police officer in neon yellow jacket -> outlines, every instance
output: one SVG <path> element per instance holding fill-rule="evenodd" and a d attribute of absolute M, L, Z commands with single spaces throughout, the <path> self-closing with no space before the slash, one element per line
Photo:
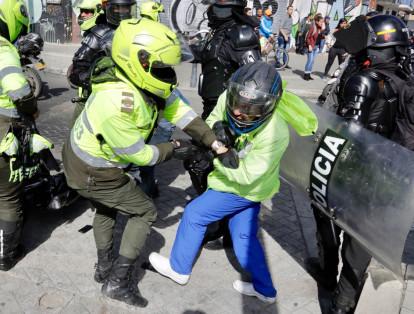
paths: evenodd
<path fill-rule="evenodd" d="M 156 211 L 153 203 L 123 170 L 130 164 L 144 166 L 157 164 L 172 157 L 175 148 L 184 151 L 183 142 L 171 142 L 152 145 L 146 144 L 156 123 L 159 108 L 163 107 L 165 118 L 182 129 L 196 140 L 220 153 L 225 153 L 225 149 L 205 122 L 199 118 L 176 88 L 177 80 L 172 66 L 179 64 L 185 55 L 176 34 L 166 26 L 148 19 L 129 19 L 121 22 L 114 36 L 112 50 L 112 59 L 104 58 L 97 65 L 92 76 L 92 93 L 86 103 L 85 108 L 75 123 L 70 135 L 70 139 L 64 148 L 63 158 L 68 184 L 83 196 L 91 200 L 96 209 L 94 224 L 94 233 L 98 254 L 98 262 L 94 280 L 105 283 L 102 289 L 104 295 L 136 306 L 145 307 L 147 302 L 136 289 L 129 289 L 130 282 L 128 274 L 143 247 L 151 225 L 156 220 Z M 123 234 L 118 258 L 112 263 L 111 255 L 113 240 L 113 230 L 117 212 L 128 216 L 128 221 Z"/>
<path fill-rule="evenodd" d="M 282 81 L 277 71 L 271 66 L 263 62 L 259 61 L 242 66 L 232 75 L 226 91 L 219 97 L 217 105 L 207 119 L 208 124 L 213 125 L 218 122 L 227 124 L 236 135 L 234 147 L 240 159 L 238 168 L 234 169 L 224 168 L 219 159 L 214 159 L 214 169 L 208 176 L 208 190 L 194 200 L 185 209 L 169 259 L 157 253 L 151 253 L 149 258 L 152 265 L 158 272 L 182 285 L 187 283 L 190 278 L 194 261 L 197 255 L 208 224 L 228 216 L 228 223 L 235 253 L 240 264 L 251 276 L 252 282 L 235 281 L 232 286 L 240 293 L 250 296 L 254 296 L 267 303 L 275 303 L 276 293 L 266 262 L 263 250 L 257 237 L 260 202 L 270 198 L 279 191 L 279 168 L 281 159 L 289 141 L 288 122 L 302 135 L 310 135 L 317 129 L 317 120 L 314 114 L 301 99 L 290 93 L 282 90 Z"/>
<path fill-rule="evenodd" d="M 23 123 L 21 118 L 28 115 L 31 119 L 37 112 L 37 106 L 30 87 L 22 71 L 19 54 L 12 43 L 21 35 L 27 33 L 29 24 L 26 5 L 23 0 L 2 0 L 0 4 L 0 270 L 10 270 L 23 255 L 23 248 L 19 245 L 23 219 L 22 204 L 22 186 L 21 181 L 24 175 L 21 161 L 18 157 L 19 142 L 18 138 L 21 133 Z"/>

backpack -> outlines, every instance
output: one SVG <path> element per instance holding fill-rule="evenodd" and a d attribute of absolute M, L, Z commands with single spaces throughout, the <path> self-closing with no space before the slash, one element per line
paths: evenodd
<path fill-rule="evenodd" d="M 411 150 L 414 150 L 414 80 L 411 78 L 404 80 L 394 73 L 390 71 L 375 69 L 375 71 L 387 77 L 391 87 L 398 99 L 395 120 L 395 128 L 391 137 L 391 140 Z"/>

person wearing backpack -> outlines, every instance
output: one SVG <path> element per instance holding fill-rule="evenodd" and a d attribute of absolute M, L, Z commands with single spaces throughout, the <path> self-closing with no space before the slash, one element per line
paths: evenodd
<path fill-rule="evenodd" d="M 357 64 L 356 69 L 343 84 L 342 92 L 339 96 L 337 114 L 348 120 L 354 121 L 371 131 L 392 140 L 409 149 L 414 150 L 414 100 L 413 83 L 409 77 L 409 34 L 405 24 L 395 16 L 387 15 L 377 15 L 369 18 L 361 16 L 351 23 L 350 27 L 339 31 L 335 33 L 336 39 L 354 59 Z M 308 271 L 313 275 L 320 285 L 333 293 L 333 298 L 330 313 L 353 313 L 363 286 L 365 273 L 371 259 L 370 254 L 356 241 L 344 232 L 341 252 L 343 267 L 337 282 L 339 259 L 338 255 L 341 229 L 337 226 L 333 226 L 329 218 L 317 209 L 313 208 L 317 229 L 317 237 L 320 259 L 311 258 L 306 261 Z"/>

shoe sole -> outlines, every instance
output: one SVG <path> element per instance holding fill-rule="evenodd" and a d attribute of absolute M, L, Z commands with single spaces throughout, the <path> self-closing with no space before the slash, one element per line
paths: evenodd
<path fill-rule="evenodd" d="M 255 297 L 262 301 L 263 302 L 270 304 L 275 303 L 277 297 L 270 299 L 259 294 L 255 292 L 249 293 L 242 292 L 237 288 L 236 287 L 236 286 L 233 282 L 233 288 L 238 292 L 243 295 L 254 297 Z"/>
<path fill-rule="evenodd" d="M 179 279 L 178 281 L 172 278 L 166 273 L 156 268 L 152 262 L 151 261 L 151 257 L 150 255 L 149 260 L 153 268 L 161 275 L 167 278 L 168 278 L 174 282 L 178 284 L 183 286 L 187 284 L 189 280 L 188 278 L 185 282 L 183 281 L 182 283 Z"/>

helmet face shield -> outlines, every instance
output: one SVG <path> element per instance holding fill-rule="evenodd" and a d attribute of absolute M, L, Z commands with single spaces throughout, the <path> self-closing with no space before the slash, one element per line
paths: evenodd
<path fill-rule="evenodd" d="M 231 81 L 227 89 L 226 104 L 228 114 L 232 117 L 233 121 L 240 127 L 248 127 L 267 118 L 274 110 L 277 105 L 279 96 L 262 92 L 254 89 L 250 89 L 243 85 Z"/>
<path fill-rule="evenodd" d="M 119 23 L 123 20 L 127 19 L 136 18 L 137 16 L 137 11 L 136 4 L 114 4 L 108 3 L 106 13 L 108 22 L 114 25 L 119 25 Z"/>

